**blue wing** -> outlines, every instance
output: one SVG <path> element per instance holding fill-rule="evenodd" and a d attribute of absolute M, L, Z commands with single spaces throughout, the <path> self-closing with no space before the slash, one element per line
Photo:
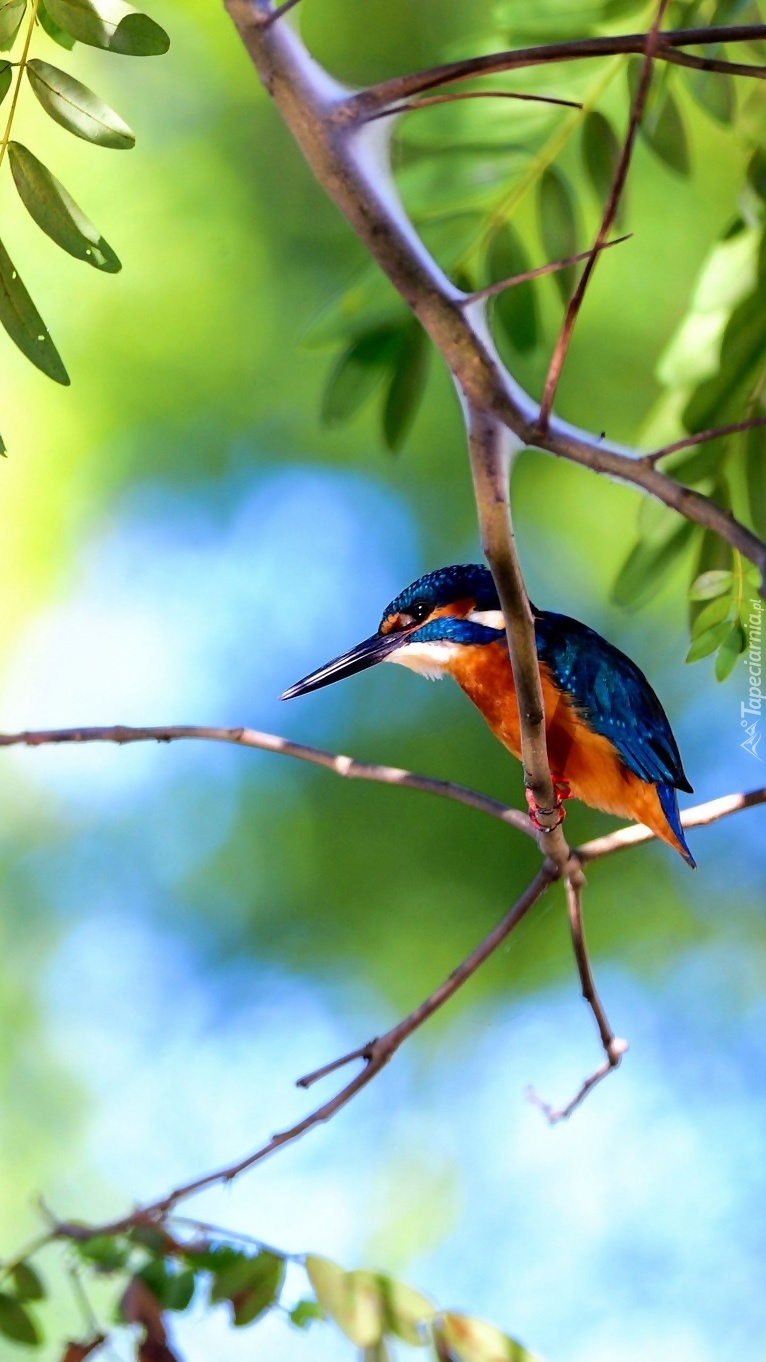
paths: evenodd
<path fill-rule="evenodd" d="M 693 792 L 684 771 L 678 748 L 663 707 L 643 673 L 628 657 L 591 629 L 570 617 L 550 612 L 534 612 L 538 656 L 548 669 L 556 686 L 569 695 L 577 710 L 591 729 L 611 742 L 628 768 L 642 780 Z"/>

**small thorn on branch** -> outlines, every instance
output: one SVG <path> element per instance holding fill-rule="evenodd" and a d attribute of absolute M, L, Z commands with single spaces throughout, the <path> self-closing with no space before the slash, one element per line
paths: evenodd
<path fill-rule="evenodd" d="M 281 4 L 264 18 L 261 26 L 266 29 L 296 6 L 301 0 L 284 0 L 284 3 Z"/>
<path fill-rule="evenodd" d="M 370 1064 L 375 1056 L 375 1050 L 379 1043 L 379 1038 L 377 1037 L 366 1044 L 350 1052 L 296 1080 L 296 1086 L 307 1089 L 327 1076 L 348 1064 L 358 1059 L 364 1060 L 366 1064 Z"/>

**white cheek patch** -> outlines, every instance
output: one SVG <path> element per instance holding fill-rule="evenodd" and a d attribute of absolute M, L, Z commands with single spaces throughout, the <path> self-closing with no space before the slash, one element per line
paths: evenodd
<path fill-rule="evenodd" d="M 500 610 L 489 610 L 487 611 L 473 611 L 467 616 L 468 620 L 492 629 L 505 632 L 505 622 L 503 614 Z"/>
<path fill-rule="evenodd" d="M 431 680 L 440 680 L 457 653 L 459 645 L 445 641 L 415 642 L 403 645 L 387 657 L 386 661 L 407 667 Z"/>

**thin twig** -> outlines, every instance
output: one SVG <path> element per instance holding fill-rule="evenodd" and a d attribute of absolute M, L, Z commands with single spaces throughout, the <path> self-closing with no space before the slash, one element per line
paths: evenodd
<path fill-rule="evenodd" d="M 626 139 L 613 178 L 608 198 L 594 245 L 568 305 L 564 319 L 550 362 L 544 386 L 538 418 L 538 428 L 541 435 L 546 432 L 561 373 L 578 316 L 603 243 L 605 242 L 617 214 L 627 178 L 636 138 L 643 115 L 652 75 L 653 61 L 659 42 L 659 33 L 668 0 L 660 0 L 654 22 L 646 40 L 645 51 L 638 86 L 631 111 Z"/>
<path fill-rule="evenodd" d="M 352 97 L 353 105 L 365 115 L 372 110 L 444 85 L 481 76 L 563 62 L 621 55 L 644 55 L 647 33 L 589 38 L 541 45 L 525 49 L 507 50 L 444 64 L 387 80 L 367 88 Z M 689 58 L 677 48 L 766 40 L 766 24 L 720 26 L 664 31 L 656 56 L 668 62 L 695 66 L 705 58 Z M 766 68 L 746 66 L 738 73 L 763 79 L 766 75 Z"/>
<path fill-rule="evenodd" d="M 568 877 L 565 884 L 571 936 L 583 998 L 593 1014 L 606 1058 L 605 1062 L 584 1081 L 573 1098 L 564 1107 L 555 1108 L 538 1097 L 534 1090 L 528 1090 L 527 1097 L 544 1113 L 550 1124 L 555 1124 L 569 1117 L 590 1091 L 620 1064 L 622 1057 L 629 1049 L 627 1041 L 614 1035 L 597 991 L 587 948 L 582 917 L 581 884 Z"/>
<path fill-rule="evenodd" d="M 766 79 L 766 66 L 748 64 L 698 56 L 666 47 L 663 41 L 657 50 L 656 57 L 680 66 L 702 71 L 748 78 Z"/>
<path fill-rule="evenodd" d="M 142 727 L 114 726 L 84 727 L 55 730 L 39 730 L 0 734 L 0 748 L 14 746 L 77 745 L 95 742 L 107 742 L 122 745 L 145 741 L 164 743 L 180 740 L 202 740 L 226 743 L 292 757 L 324 768 L 343 778 L 363 780 L 412 789 L 446 798 L 488 814 L 512 826 L 518 831 L 534 837 L 534 830 L 526 815 L 494 799 L 452 782 L 424 776 L 399 768 L 361 761 L 254 729 L 180 725 Z"/>
<path fill-rule="evenodd" d="M 468 99 L 481 99 L 502 98 L 541 103 L 578 109 L 583 108 L 580 102 L 556 97 L 509 91 L 467 91 L 427 97 L 399 103 L 377 111 L 368 116 L 364 121 L 368 122 L 403 113 Z"/>
<path fill-rule="evenodd" d="M 746 792 L 723 796 L 688 809 L 681 813 L 681 824 L 685 829 L 709 825 L 721 819 L 750 808 L 766 804 L 766 786 Z M 643 825 L 629 825 L 604 836 L 591 840 L 576 848 L 574 853 L 581 862 L 587 863 L 656 839 L 655 834 Z"/>
<path fill-rule="evenodd" d="M 23 745 L 31 747 L 102 742 L 124 745 L 144 741 L 167 743 L 180 740 L 209 740 L 284 755 L 323 767 L 336 775 L 409 788 L 452 800 L 496 819 L 531 837 L 535 836 L 534 828 L 525 814 L 491 797 L 449 781 L 444 781 L 397 768 L 368 763 L 248 728 L 225 728 L 179 725 L 142 728 L 118 725 L 110 727 L 86 727 L 55 730 L 33 730 L 10 734 L 0 733 L 0 748 Z M 729 794 L 681 812 L 681 823 L 686 828 L 703 826 L 740 811 L 766 803 L 766 786 L 743 793 Z M 581 862 L 592 861 L 639 844 L 655 840 L 657 835 L 643 825 L 631 824 L 579 846 L 574 853 Z"/>
<path fill-rule="evenodd" d="M 547 860 L 512 908 L 458 968 L 411 1013 L 372 1044 L 363 1069 L 342 1089 L 296 1124 L 278 1133 L 253 1153 L 239 1161 L 182 1185 L 163 1197 L 142 1207 L 126 1216 L 96 1228 L 63 1223 L 52 1230 L 51 1238 L 89 1238 L 96 1234 L 115 1234 L 124 1232 L 138 1224 L 161 1220 L 173 1212 L 177 1205 L 191 1196 L 216 1185 L 229 1183 L 280 1148 L 292 1143 L 308 1131 L 333 1118 L 362 1090 L 391 1059 L 404 1042 L 450 999 L 498 948 L 545 892 L 558 875 L 557 868 Z M 341 1062 L 359 1057 L 358 1051 Z M 338 1066 L 330 1065 L 327 1072 Z"/>
<path fill-rule="evenodd" d="M 713 428 L 685 437 L 643 456 L 643 461 L 649 465 L 654 465 L 661 459 L 681 450 L 733 434 L 742 432 L 766 425 L 766 415 L 757 418 L 753 418 Z"/>
<path fill-rule="evenodd" d="M 521 284 L 542 276 L 562 270 L 589 258 L 594 248 L 589 249 L 572 256 L 535 268 L 494 283 L 472 293 L 465 298 L 462 305 L 466 306 L 479 300 L 494 296 Z M 611 241 L 604 241 L 597 249 L 605 250 L 629 240 L 633 234 L 628 233 Z"/>

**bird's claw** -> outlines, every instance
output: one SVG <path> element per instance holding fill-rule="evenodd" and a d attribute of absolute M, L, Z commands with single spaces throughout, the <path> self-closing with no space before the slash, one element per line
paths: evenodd
<path fill-rule="evenodd" d="M 552 808 L 545 808 L 537 804 L 535 797 L 532 791 L 528 789 L 525 792 L 529 818 L 535 828 L 542 833 L 551 833 L 563 823 L 566 813 L 562 803 L 573 796 L 568 782 L 561 780 L 554 780 L 553 784 L 555 803 Z M 557 822 L 549 827 L 544 825 L 539 821 L 541 816 L 550 817 L 558 813 Z"/>

